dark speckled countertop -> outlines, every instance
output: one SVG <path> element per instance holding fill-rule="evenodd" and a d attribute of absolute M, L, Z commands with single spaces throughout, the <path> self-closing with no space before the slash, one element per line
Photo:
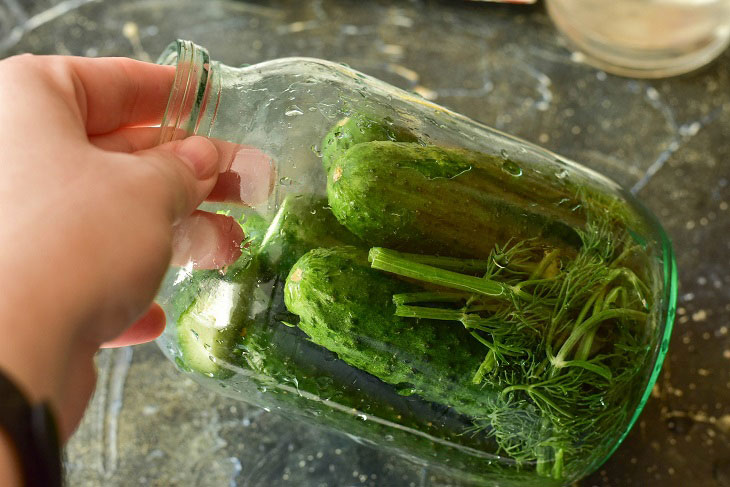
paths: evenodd
<path fill-rule="evenodd" d="M 580 56 L 567 49 L 541 8 L 448 1 L 176 1 L 0 0 L 0 57 L 22 52 L 70 54 L 92 56 L 123 55 L 151 61 L 174 37 L 188 38 L 208 48 L 215 59 L 234 65 L 293 55 L 313 56 L 343 62 L 497 128 L 530 140 L 607 174 L 631 189 L 660 218 L 675 244 L 680 274 L 680 290 L 676 327 L 665 368 L 638 423 L 616 454 L 581 486 L 661 486 L 730 487 L 730 65 L 730 52 L 697 73 L 665 80 L 641 81 L 616 77 L 582 64 Z M 324 432 L 251 406 L 215 395 L 180 375 L 153 344 L 100 353 L 98 390 L 83 423 L 65 451 L 69 486 L 125 485 L 186 486 L 440 486 L 461 484 L 333 433 Z"/>

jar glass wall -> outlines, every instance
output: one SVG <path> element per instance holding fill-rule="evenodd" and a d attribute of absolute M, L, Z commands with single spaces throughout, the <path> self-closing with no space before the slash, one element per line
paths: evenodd
<path fill-rule="evenodd" d="M 198 270 L 195 261 L 169 270 L 158 297 L 170 323 L 159 342 L 164 352 L 185 372 L 221 393 L 346 433 L 351 437 L 485 485 L 563 485 L 596 469 L 622 441 L 644 405 L 666 352 L 674 310 L 676 272 L 670 244 L 658 223 L 638 202 L 607 178 L 536 146 L 501 133 L 344 66 L 318 59 L 288 58 L 235 69 L 210 60 L 205 50 L 187 41 L 177 41 L 161 56 L 160 62 L 177 65 L 176 80 L 162 127 L 161 142 L 194 134 L 208 136 L 228 155 L 213 200 L 200 209 L 227 215 L 239 223 L 247 237 L 240 260 L 224 269 Z"/>

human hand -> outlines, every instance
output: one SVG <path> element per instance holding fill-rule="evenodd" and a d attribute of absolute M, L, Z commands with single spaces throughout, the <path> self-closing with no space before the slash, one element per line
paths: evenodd
<path fill-rule="evenodd" d="M 34 400 L 50 400 L 58 418 L 61 437 L 65 440 L 80 420 L 95 383 L 93 356 L 102 344 L 125 345 L 157 338 L 164 326 L 164 312 L 151 302 L 173 254 L 174 230 L 192 235 L 179 250 L 182 261 L 197 255 L 198 267 L 222 267 L 240 256 L 241 227 L 228 217 L 193 211 L 214 188 L 218 173 L 243 157 L 234 150 L 218 150 L 222 145 L 197 136 L 155 147 L 159 129 L 145 126 L 159 124 L 174 77 L 174 68 L 119 58 L 91 59 L 54 56 L 20 56 L 0 61 L 0 166 L 4 172 L 0 184 L 0 276 L 5 281 L 0 296 L 0 367 L 25 389 Z M 263 159 L 252 152 L 247 156 L 261 163 Z M 227 191 L 218 189 L 218 198 Z"/>

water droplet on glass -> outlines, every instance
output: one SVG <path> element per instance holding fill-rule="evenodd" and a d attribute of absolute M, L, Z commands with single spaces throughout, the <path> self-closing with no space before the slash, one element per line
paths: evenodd
<path fill-rule="evenodd" d="M 364 421 L 367 421 L 368 418 L 367 415 L 361 413 L 357 415 L 357 419 Z"/>
<path fill-rule="evenodd" d="M 561 180 L 566 178 L 568 175 L 568 171 L 565 169 L 561 169 L 555 173 L 555 176 L 559 179 Z"/>
<path fill-rule="evenodd" d="M 502 166 L 502 170 L 509 174 L 513 176 L 518 177 L 522 175 L 522 171 L 521 167 L 514 162 L 506 159 Z"/>
<path fill-rule="evenodd" d="M 319 158 L 323 157 L 322 156 L 322 152 L 317 145 L 312 145 L 311 148 L 312 152 Z"/>
<path fill-rule="evenodd" d="M 564 206 L 567 204 L 572 204 L 572 200 L 569 198 L 561 198 L 561 199 L 557 204 L 557 206 Z"/>
<path fill-rule="evenodd" d="M 394 437 L 391 435 L 385 435 L 384 438 L 384 440 L 390 442 L 394 440 Z"/>
<path fill-rule="evenodd" d="M 506 160 L 509 158 L 508 153 L 505 149 L 502 149 L 500 152 L 501 157 Z"/>
<path fill-rule="evenodd" d="M 279 183 L 282 185 L 291 184 L 291 178 L 287 177 L 282 177 L 281 179 L 280 177 Z"/>
<path fill-rule="evenodd" d="M 184 362 L 180 357 L 175 357 L 175 363 L 180 369 L 184 371 L 188 371 L 190 370 Z"/>
<path fill-rule="evenodd" d="M 438 122 L 432 118 L 428 117 L 424 117 L 426 118 L 424 119 L 430 123 L 435 126 L 439 126 Z"/>
<path fill-rule="evenodd" d="M 285 112 L 285 115 L 290 117 L 295 116 L 301 115 L 304 113 L 299 107 L 295 105 L 290 105 Z"/>

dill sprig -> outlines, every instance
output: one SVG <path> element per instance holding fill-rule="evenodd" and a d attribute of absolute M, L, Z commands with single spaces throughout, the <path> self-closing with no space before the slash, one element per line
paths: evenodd
<path fill-rule="evenodd" d="M 393 295 L 397 316 L 459 323 L 485 347 L 485 357 L 469 381 L 473 387 L 488 387 L 500 394 L 484 394 L 483 416 L 473 418 L 472 432 L 482 432 L 495 437 L 502 453 L 548 477 L 564 479 L 602 459 L 604 442 L 613 442 L 625 426 L 633 405 L 629 402 L 648 349 L 644 339 L 653 297 L 636 262 L 642 251 L 608 204 L 589 212 L 586 227 L 577 230 L 583 243 L 578 252 L 542 247 L 536 241 L 526 240 L 495 248 L 487 259 L 479 260 L 402 253 L 382 248 L 371 248 L 369 256 L 371 267 L 424 283 L 425 291 Z"/>

